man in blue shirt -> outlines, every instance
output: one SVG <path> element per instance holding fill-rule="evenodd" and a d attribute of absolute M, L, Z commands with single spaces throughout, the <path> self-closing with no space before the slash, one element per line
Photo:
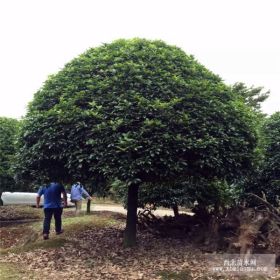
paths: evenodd
<path fill-rule="evenodd" d="M 53 182 L 48 185 L 40 188 L 37 195 L 36 204 L 37 208 L 39 208 L 40 200 L 41 196 L 44 195 L 44 217 L 45 215 L 43 226 L 43 237 L 45 240 L 49 238 L 50 225 L 52 217 L 54 215 L 55 222 L 55 226 L 56 234 L 60 234 L 63 232 L 62 227 L 62 222 L 61 215 L 62 217 L 63 208 L 61 198 L 61 194 L 63 195 L 64 207 L 67 207 L 67 195 L 64 187 L 61 183 Z"/>
<path fill-rule="evenodd" d="M 83 195 L 87 197 L 87 199 L 89 199 L 91 200 L 92 198 L 84 188 L 81 184 L 82 183 L 78 182 L 74 184 L 71 189 L 71 201 L 75 203 L 76 210 L 76 214 L 79 214 L 81 210 L 82 206 L 82 203 Z"/>

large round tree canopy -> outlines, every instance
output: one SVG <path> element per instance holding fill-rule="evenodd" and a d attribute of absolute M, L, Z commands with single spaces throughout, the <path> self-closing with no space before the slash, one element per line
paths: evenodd
<path fill-rule="evenodd" d="M 161 41 L 152 41 L 141 39 L 130 40 L 120 40 L 91 49 L 74 59 L 55 75 L 50 76 L 43 86 L 36 94 L 27 114 L 20 142 L 21 148 L 19 162 L 22 169 L 22 175 L 31 179 L 57 176 L 64 181 L 78 177 L 90 181 L 97 173 L 129 182 L 150 182 L 190 177 L 222 178 L 235 176 L 248 166 L 256 142 L 251 113 L 245 104 L 235 96 L 222 80 L 177 47 L 168 45 Z"/>

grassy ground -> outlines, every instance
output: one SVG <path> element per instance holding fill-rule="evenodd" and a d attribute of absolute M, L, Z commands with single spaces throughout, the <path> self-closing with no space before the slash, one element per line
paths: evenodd
<path fill-rule="evenodd" d="M 71 246 L 75 247 L 77 242 L 70 237 L 75 236 L 76 232 L 81 232 L 98 228 L 102 228 L 115 225 L 120 222 L 114 218 L 114 214 L 108 214 L 97 213 L 88 215 L 83 212 L 80 216 L 75 216 L 74 209 L 70 208 L 64 209 L 63 220 L 63 227 L 66 233 L 58 236 L 53 232 L 50 233 L 50 240 L 42 240 L 41 232 L 43 215 L 43 210 L 25 206 L 6 206 L 5 209 L 0 207 L 0 216 L 2 223 L 0 229 L 0 255 L 1 259 L 0 266 L 0 280 L 9 279 L 13 280 L 32 279 L 37 279 L 35 273 L 37 271 L 27 270 L 25 266 L 19 262 L 13 263 L 5 261 L 5 256 L 12 255 L 16 256 L 24 253 L 33 252 L 37 250 L 45 250 L 47 251 L 63 247 L 66 243 Z M 32 220 L 33 218 L 34 222 L 22 223 L 18 223 L 22 220 Z M 9 216 L 11 223 L 3 226 L 7 220 Z M 54 228 L 54 223 L 52 222 L 51 228 Z M 41 279 L 48 279 L 39 277 Z"/>
<path fill-rule="evenodd" d="M 138 232 L 138 245 L 134 248 L 124 248 L 122 243 L 125 220 L 125 215 L 109 212 L 93 212 L 89 215 L 84 213 L 77 217 L 73 208 L 65 209 L 63 216 L 63 225 L 65 232 L 61 235 L 56 235 L 52 230 L 49 240 L 42 240 L 41 232 L 43 213 L 42 209 L 19 207 L 4 208 L 0 207 L 0 219 L 2 213 L 17 217 L 17 222 L 27 217 L 35 220 L 30 223 L 14 223 L 0 227 L 1 246 L 0 255 L 0 279 L 25 280 L 50 279 L 55 280 L 62 279 L 73 280 L 77 279 L 92 280 L 123 280 L 135 279 L 156 280 L 189 280 L 238 279 L 221 276 L 207 275 L 207 266 L 202 259 L 202 252 L 192 244 L 183 240 L 177 240 L 168 238 L 164 239 L 156 238 L 147 233 Z M 253 278 L 245 276 L 237 278 L 245 280 Z M 275 276 L 274 279 L 280 280 L 280 276 Z M 253 279 L 267 279 L 261 277 Z"/>
<path fill-rule="evenodd" d="M 118 205 L 120 204 L 115 201 L 108 198 L 94 197 L 93 198 L 92 203 L 95 204 L 101 204 L 114 205 Z"/>
<path fill-rule="evenodd" d="M 31 279 L 34 275 L 34 274 L 30 272 L 26 272 L 26 270 L 21 266 L 9 263 L 0 263 L 0 279 L 3 280 L 9 279 L 12 280 L 18 280 Z"/>
<path fill-rule="evenodd" d="M 60 237 L 55 235 L 54 231 L 51 231 L 50 236 L 53 240 L 46 242 L 41 239 L 41 233 L 43 217 L 43 211 L 44 210 L 30 207 L 22 207 L 23 210 L 22 213 L 24 217 L 28 212 L 29 221 L 34 218 L 34 222 L 23 223 L 13 222 L 10 225 L 0 228 L 1 240 L 2 243 L 0 249 L 0 253 L 28 251 L 33 249 L 40 248 L 57 247 L 66 241 Z M 66 233 L 62 236 L 66 236 L 77 231 L 82 231 L 93 228 L 100 228 L 113 225 L 118 222 L 109 216 L 114 216 L 114 214 L 107 214 L 103 213 L 102 215 L 93 212 L 89 215 L 85 213 L 85 210 L 83 206 L 83 212 L 78 216 L 76 216 L 73 208 L 64 209 L 63 216 L 63 227 Z M 13 240 L 13 245 L 8 240 L 10 236 Z M 51 228 L 54 228 L 54 221 L 52 220 Z M 21 207 L 16 207 L 16 213 Z M 37 221 L 39 217 L 41 220 Z M 15 238 L 16 234 L 18 238 Z"/>

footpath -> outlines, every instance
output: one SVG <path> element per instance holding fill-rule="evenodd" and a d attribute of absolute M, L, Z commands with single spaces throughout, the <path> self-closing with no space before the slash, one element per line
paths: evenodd
<path fill-rule="evenodd" d="M 125 209 L 120 205 L 116 205 L 98 204 L 92 204 L 91 206 L 91 210 L 94 211 L 110 211 L 125 214 L 127 214 L 127 210 Z M 172 210 L 166 209 L 158 209 L 154 211 L 153 210 L 153 214 L 159 216 L 173 216 L 174 214 Z M 186 211 L 182 211 L 181 209 L 180 213 L 183 213 L 192 215 L 193 213 Z"/>

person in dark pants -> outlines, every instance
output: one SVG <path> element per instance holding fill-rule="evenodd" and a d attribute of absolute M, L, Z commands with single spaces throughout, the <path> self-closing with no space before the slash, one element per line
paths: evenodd
<path fill-rule="evenodd" d="M 55 228 L 56 234 L 60 234 L 63 232 L 62 227 L 62 220 L 61 215 L 62 217 L 63 208 L 61 198 L 61 194 L 63 195 L 64 207 L 67 207 L 67 197 L 65 189 L 61 183 L 53 182 L 46 186 L 40 187 L 37 194 L 36 203 L 37 208 L 39 208 L 40 200 L 42 195 L 44 195 L 44 215 L 43 232 L 43 236 L 44 240 L 49 239 L 49 235 L 50 227 L 52 216 L 54 216 L 55 224 Z"/>

